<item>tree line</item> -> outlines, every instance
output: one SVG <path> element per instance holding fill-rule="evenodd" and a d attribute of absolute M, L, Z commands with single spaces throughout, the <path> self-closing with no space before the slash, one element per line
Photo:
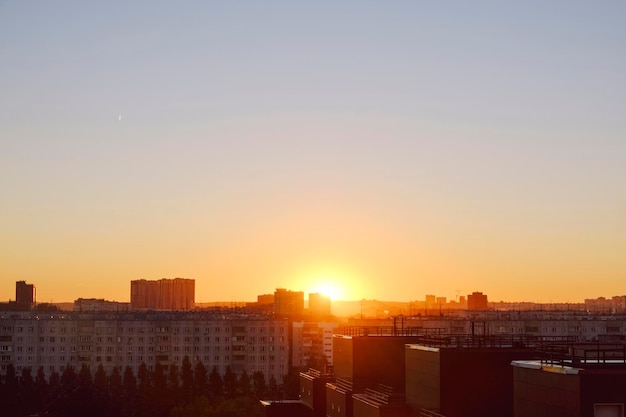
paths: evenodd
<path fill-rule="evenodd" d="M 88 366 L 84 364 L 79 370 L 67 365 L 61 374 L 54 372 L 46 379 L 41 366 L 33 376 L 31 368 L 24 368 L 19 376 L 12 365 L 8 365 L 5 378 L 0 384 L 0 416 L 78 417 L 87 415 L 95 417 L 246 417 L 260 415 L 260 399 L 298 398 L 299 391 L 298 369 L 292 369 L 279 384 L 273 376 L 267 382 L 264 374 L 258 371 L 249 376 L 245 370 L 239 376 L 228 366 L 222 376 L 215 366 L 209 371 L 200 359 L 194 365 L 186 355 L 180 367 L 176 365 L 164 366 L 158 362 L 151 371 L 145 363 L 141 363 L 136 376 L 129 366 L 122 371 L 116 367 L 108 375 L 100 364 L 93 374 Z"/>

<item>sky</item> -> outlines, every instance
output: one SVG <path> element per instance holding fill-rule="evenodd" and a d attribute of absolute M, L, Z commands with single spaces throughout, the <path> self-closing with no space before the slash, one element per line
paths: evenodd
<path fill-rule="evenodd" d="M 0 300 L 15 299 L 15 281 L 35 283 L 38 302 L 69 302 L 81 297 L 130 301 L 130 280 L 183 277 L 196 279 L 196 301 L 250 301 L 279 287 L 297 291 L 330 293 L 336 299 L 423 300 L 426 293 L 450 298 L 480 290 L 494 301 L 580 302 L 585 298 L 626 294 L 626 33 L 624 1 L 536 1 L 179 1 L 0 1 Z"/>

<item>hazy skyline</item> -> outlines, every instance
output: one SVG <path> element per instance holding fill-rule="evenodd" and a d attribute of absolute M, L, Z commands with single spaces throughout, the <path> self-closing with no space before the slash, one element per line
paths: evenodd
<path fill-rule="evenodd" d="M 71 301 L 79 297 L 130 300 L 130 279 L 195 278 L 197 302 L 250 300 L 277 287 L 313 292 L 334 284 L 341 299 L 373 298 L 404 301 L 422 299 L 426 293 L 450 297 L 482 290 L 492 300 L 572 301 L 626 293 L 626 45 L 625 4 L 621 2 L 343 2 L 113 2 L 104 3 L 0 1 L 0 300 L 13 299 L 15 280 L 25 280 L 38 286 L 38 301 Z"/>

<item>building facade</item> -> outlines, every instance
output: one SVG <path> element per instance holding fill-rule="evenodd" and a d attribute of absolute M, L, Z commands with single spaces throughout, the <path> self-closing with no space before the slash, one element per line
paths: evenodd
<path fill-rule="evenodd" d="M 328 366 L 333 364 L 333 334 L 335 329 L 340 325 L 335 322 L 309 322 L 301 321 L 292 323 L 292 366 L 299 367 L 308 367 L 312 361 L 318 360 L 320 355 L 324 355 Z"/>
<path fill-rule="evenodd" d="M 181 310 L 189 310 L 193 309 L 195 302 L 195 279 L 175 278 L 173 279 L 147 280 L 144 279 L 131 281 L 131 308 L 135 310 L 164 310 L 168 311 Z"/>
<path fill-rule="evenodd" d="M 62 373 L 66 366 L 72 366 L 78 369 L 84 364 L 95 370 L 101 363 L 108 374 L 116 367 L 123 371 L 128 366 L 136 373 L 143 362 L 152 370 L 158 362 L 166 366 L 174 364 L 181 366 L 184 357 L 188 356 L 193 362 L 202 361 L 209 370 L 214 366 L 223 374 L 228 366 L 236 373 L 246 372 L 251 375 L 257 371 L 263 372 L 267 380 L 273 376 L 278 382 L 289 370 L 289 325 L 287 320 L 276 320 L 265 317 L 242 316 L 230 317 L 205 313 L 130 313 L 106 314 L 84 313 L 44 314 L 11 313 L 2 313 L 0 329 L 0 376 L 5 375 L 8 364 L 13 364 L 19 376 L 23 368 L 31 368 L 35 373 L 41 366 L 47 378 L 53 372 Z"/>

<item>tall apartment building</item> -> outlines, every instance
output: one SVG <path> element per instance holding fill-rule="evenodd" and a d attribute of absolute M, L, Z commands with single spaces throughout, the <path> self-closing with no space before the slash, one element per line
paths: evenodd
<path fill-rule="evenodd" d="M 294 315 L 303 314 L 304 310 L 304 293 L 287 290 L 283 288 L 276 288 L 274 295 L 274 313 L 284 315 Z"/>
<path fill-rule="evenodd" d="M 16 303 L 17 307 L 21 310 L 30 310 L 36 301 L 35 294 L 35 286 L 32 284 L 28 284 L 24 281 L 16 281 Z"/>
<path fill-rule="evenodd" d="M 137 310 L 165 310 L 169 311 L 178 310 L 190 310 L 194 307 L 195 301 L 195 279 L 176 278 L 174 279 L 146 280 L 144 279 L 131 281 L 131 308 Z"/>
<path fill-rule="evenodd" d="M 1 313 L 0 326 L 0 376 L 5 375 L 8 363 L 13 364 L 19 376 L 24 368 L 30 367 L 35 373 L 41 366 L 47 378 L 53 372 L 61 373 L 69 365 L 79 369 L 84 363 L 94 371 L 101 363 L 108 374 L 115 366 L 123 371 L 128 365 L 136 374 L 142 362 L 152 369 L 158 362 L 166 366 L 176 364 L 180 367 L 185 356 L 189 356 L 193 363 L 200 359 L 209 370 L 214 366 L 223 374 L 228 365 L 236 374 L 245 371 L 250 375 L 257 371 L 263 372 L 267 380 L 273 376 L 278 381 L 288 372 L 290 350 L 288 321 L 271 319 L 263 316 L 225 316 L 221 314 L 201 313 L 159 313 L 153 312 L 115 313 L 72 313 L 35 315 L 31 313 Z"/>
<path fill-rule="evenodd" d="M 473 311 L 484 311 L 488 310 L 488 301 L 487 296 L 481 292 L 474 292 L 467 296 L 467 309 Z"/>

